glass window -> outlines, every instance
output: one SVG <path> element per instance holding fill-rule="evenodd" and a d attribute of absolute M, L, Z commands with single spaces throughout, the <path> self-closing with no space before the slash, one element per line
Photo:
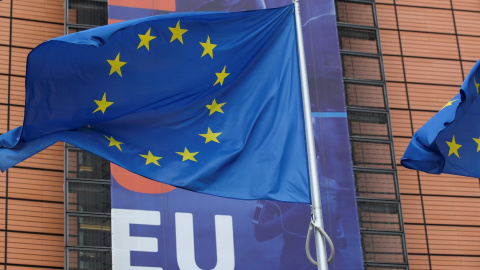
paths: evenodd
<path fill-rule="evenodd" d="M 65 268 L 71 270 L 107 270 L 112 269 L 111 240 L 111 220 L 110 213 L 111 209 L 110 186 L 110 165 L 108 161 L 90 153 L 66 144 L 65 169 L 66 173 L 65 186 L 65 219 L 66 249 Z M 66 12 L 65 30 L 67 34 L 73 33 L 94 27 L 107 24 L 107 0 L 65 0 L 67 8 Z"/>
<path fill-rule="evenodd" d="M 108 23 L 107 9 L 107 0 L 68 0 L 68 24 L 72 24 L 87 25 L 95 26 L 104 25 Z"/>

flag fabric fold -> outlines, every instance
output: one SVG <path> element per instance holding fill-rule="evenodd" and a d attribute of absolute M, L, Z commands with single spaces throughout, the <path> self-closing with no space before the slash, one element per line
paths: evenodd
<path fill-rule="evenodd" d="M 480 177 L 480 166 L 478 166 L 478 161 L 480 157 L 480 125 L 477 124 L 480 117 L 480 110 L 479 87 L 480 77 L 479 62 L 476 63 L 467 76 L 461 87 L 460 92 L 453 98 L 435 115 L 423 126 L 415 133 L 401 160 L 401 164 L 405 167 L 435 174 L 445 173 L 465 176 Z"/>
<path fill-rule="evenodd" d="M 25 116 L 23 126 L 0 136 L 0 169 L 5 170 L 58 141 L 64 141 L 98 155 L 137 174 L 175 186 L 213 195 L 243 199 L 269 199 L 294 202 L 310 203 L 308 172 L 297 46 L 295 36 L 293 4 L 282 8 L 232 13 L 195 13 L 171 14 L 139 19 L 97 28 L 57 38 L 41 44 L 28 55 L 27 63 Z"/>

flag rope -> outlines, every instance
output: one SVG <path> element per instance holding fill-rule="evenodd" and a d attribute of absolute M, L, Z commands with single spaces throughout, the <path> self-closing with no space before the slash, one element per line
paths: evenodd
<path fill-rule="evenodd" d="M 323 229 L 322 227 L 317 224 L 316 224 L 315 220 L 312 216 L 307 235 L 305 248 L 307 257 L 310 262 L 315 265 L 319 265 L 318 264 L 312 257 L 310 251 L 310 246 L 311 234 L 314 228 L 320 232 L 329 245 L 330 247 L 331 253 L 327 261 L 327 263 L 331 263 L 333 259 L 335 254 L 335 250 L 334 245 L 332 241 L 328 235 Z"/>

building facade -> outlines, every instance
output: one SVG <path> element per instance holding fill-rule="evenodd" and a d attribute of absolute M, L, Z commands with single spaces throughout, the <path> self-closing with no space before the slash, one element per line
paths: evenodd
<path fill-rule="evenodd" d="M 442 175 L 430 175 L 406 169 L 399 165 L 400 159 L 413 133 L 455 95 L 464 78 L 477 59 L 476 43 L 480 38 L 472 25 L 480 11 L 480 3 L 470 0 L 429 1 L 389 0 L 368 1 L 336 0 L 338 29 L 344 75 L 345 95 L 347 106 L 365 269 L 478 269 L 480 265 L 480 249 L 475 241 L 480 233 L 480 214 L 475 207 L 480 198 L 479 179 Z M 109 164 L 103 160 L 69 145 L 58 143 L 0 175 L 0 265 L 5 269 L 111 269 L 111 257 Z M 30 50 L 45 40 L 107 23 L 107 0 L 0 0 L 0 134 L 23 124 L 24 86 L 26 58 Z"/>
<path fill-rule="evenodd" d="M 413 133 L 441 108 L 456 94 L 463 80 L 479 57 L 475 49 L 479 36 L 471 25 L 472 19 L 477 16 L 480 9 L 480 2 L 465 0 L 453 1 L 377 1 L 377 9 L 392 125 L 396 160 L 399 161 Z M 398 172 L 410 268 L 415 269 L 477 269 L 480 265 L 478 247 L 474 240 L 479 232 L 478 223 L 478 215 L 475 206 L 480 194 L 478 179 L 446 175 L 432 175 L 403 168 L 399 165 Z"/>

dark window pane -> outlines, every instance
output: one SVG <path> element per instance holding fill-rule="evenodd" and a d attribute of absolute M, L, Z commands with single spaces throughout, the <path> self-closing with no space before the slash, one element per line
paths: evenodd
<path fill-rule="evenodd" d="M 387 113 L 375 112 L 362 111 L 348 110 L 348 119 L 350 134 L 352 136 L 356 136 L 373 138 L 384 139 L 389 139 L 390 135 L 388 127 L 388 117 Z"/>
<path fill-rule="evenodd" d="M 347 106 L 363 107 L 368 108 L 383 109 L 386 107 L 385 104 L 384 91 L 383 86 L 379 85 L 357 84 L 355 83 L 345 82 L 346 100 Z"/>
<path fill-rule="evenodd" d="M 112 260 L 110 251 L 96 250 L 83 250 L 69 249 L 68 254 L 68 268 L 71 270 L 112 270 Z"/>
<path fill-rule="evenodd" d="M 380 68 L 380 59 L 376 57 L 361 56 L 357 55 L 341 54 L 344 74 L 344 77 L 353 79 L 372 80 L 380 81 L 382 78 Z"/>
<path fill-rule="evenodd" d="M 402 237 L 399 235 L 370 234 L 365 233 L 362 236 L 363 249 L 364 251 L 366 261 L 371 261 L 389 263 L 405 263 L 405 258 L 403 252 L 403 248 Z"/>
<path fill-rule="evenodd" d="M 70 214 L 68 218 L 68 246 L 80 246 L 103 247 L 111 247 L 111 223 L 110 217 L 81 216 L 76 216 Z"/>
<path fill-rule="evenodd" d="M 71 24 L 96 25 L 104 25 L 108 23 L 107 10 L 107 1 L 91 0 L 69 0 L 68 3 L 69 3 L 68 16 L 69 18 L 68 23 Z"/>
<path fill-rule="evenodd" d="M 337 9 L 337 18 L 339 22 L 354 24 L 360 25 L 375 26 L 375 22 L 373 14 L 373 5 L 369 3 L 354 2 L 346 1 L 336 1 Z"/>
<path fill-rule="evenodd" d="M 340 49 L 345 50 L 360 52 L 374 53 L 378 53 L 377 38 L 377 34 L 375 30 L 364 29 L 349 27 L 339 27 L 338 29 L 340 45 Z"/>
<path fill-rule="evenodd" d="M 359 212 L 360 226 L 365 229 L 379 230 L 394 231 L 400 231 L 399 204 L 395 203 L 373 202 L 358 201 L 357 203 Z"/>
<path fill-rule="evenodd" d="M 394 173 L 388 173 L 370 172 L 355 170 L 354 174 L 356 183 L 357 195 L 359 197 L 369 198 L 374 199 L 397 199 L 395 181 L 395 177 Z"/>
<path fill-rule="evenodd" d="M 375 168 L 384 169 L 391 169 L 393 168 L 391 144 L 386 142 L 379 142 L 365 141 L 351 140 L 352 148 L 352 156 L 353 162 L 355 166 Z"/>
<path fill-rule="evenodd" d="M 97 179 L 110 180 L 110 166 L 109 162 L 100 157 L 80 149 L 68 149 L 67 154 L 68 178 L 72 179 Z"/>
<path fill-rule="evenodd" d="M 81 212 L 104 213 L 110 213 L 111 204 L 110 191 L 110 183 L 104 184 L 95 183 L 87 182 L 78 182 L 71 181 L 67 182 L 68 188 L 68 211 L 73 212 Z"/>

